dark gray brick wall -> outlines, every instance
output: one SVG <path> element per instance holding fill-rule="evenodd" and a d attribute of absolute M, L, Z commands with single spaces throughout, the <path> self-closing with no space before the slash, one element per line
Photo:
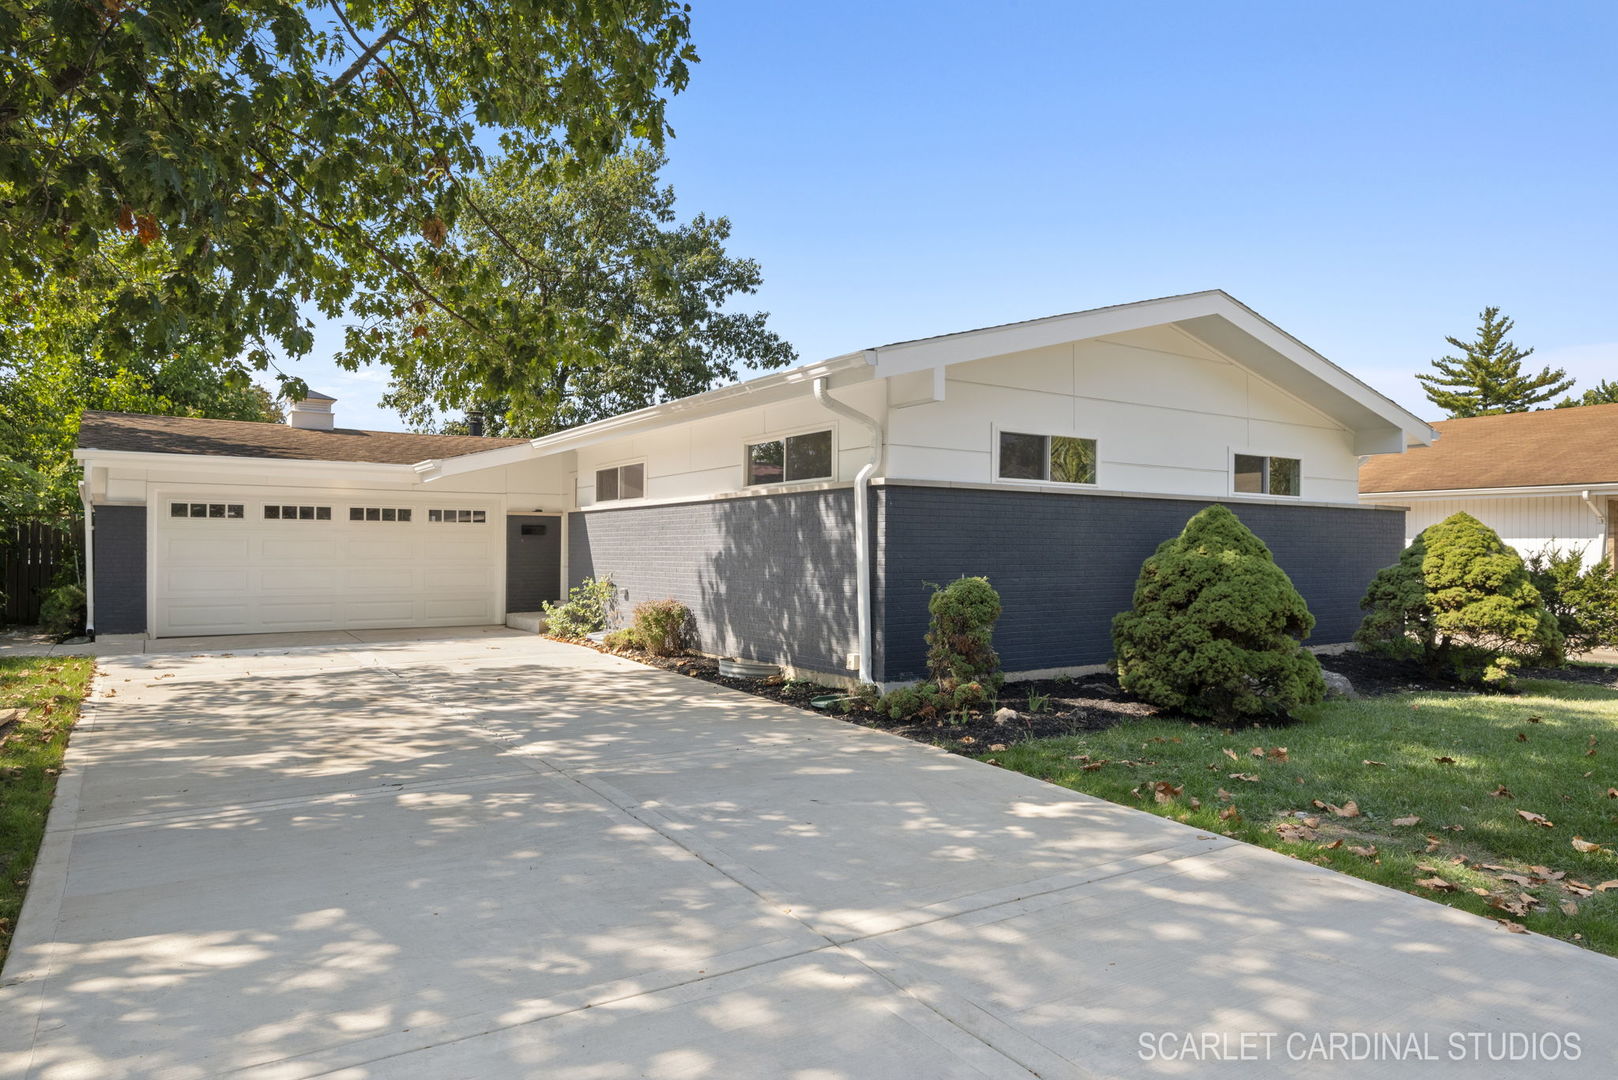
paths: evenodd
<path fill-rule="evenodd" d="M 146 572 L 146 508 L 139 506 L 98 506 L 93 508 L 94 579 L 94 628 L 98 634 L 144 633 L 147 629 L 146 596 L 147 583 Z"/>
<path fill-rule="evenodd" d="M 851 491 L 844 489 L 649 507 L 581 511 L 569 515 L 568 584 L 575 585 L 585 577 L 611 576 L 620 590 L 620 624 L 637 602 L 671 597 L 688 605 L 696 617 L 702 651 L 794 665 L 810 670 L 846 674 L 845 657 L 857 648 Z"/>
<path fill-rule="evenodd" d="M 876 489 L 881 554 L 877 590 L 883 641 L 877 677 L 890 682 L 924 675 L 929 583 L 943 583 L 965 574 L 987 576 L 1002 595 L 1003 614 L 995 636 L 1004 667 L 1012 671 L 1101 663 L 1111 659 L 1110 623 L 1114 614 L 1128 607 L 1141 562 L 1207 503 L 1187 500 L 883 485 Z M 1358 602 L 1375 571 L 1396 561 L 1403 546 L 1404 511 L 1372 508 L 1229 504 L 1232 511 L 1267 543 L 1318 619 L 1311 644 L 1348 641 L 1361 618 Z"/>
<path fill-rule="evenodd" d="M 513 515 L 507 517 L 506 612 L 530 612 L 539 610 L 542 602 L 560 599 L 562 538 L 561 518 L 557 516 Z M 523 535 L 523 526 L 542 526 L 544 534 Z"/>

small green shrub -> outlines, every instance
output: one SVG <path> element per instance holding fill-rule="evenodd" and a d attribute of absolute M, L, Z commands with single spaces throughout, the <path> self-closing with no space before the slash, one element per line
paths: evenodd
<path fill-rule="evenodd" d="M 985 708 L 995 700 L 994 691 L 983 683 L 975 680 L 958 684 L 946 689 L 936 682 L 929 681 L 898 688 L 884 696 L 876 703 L 877 710 L 894 720 L 913 719 L 930 719 L 946 716 L 959 723 L 969 711 Z"/>
<path fill-rule="evenodd" d="M 79 584 L 64 584 L 51 590 L 42 602 L 40 617 L 42 628 L 48 633 L 59 636 L 77 635 L 84 631 L 87 611 L 85 589 Z"/>
<path fill-rule="evenodd" d="M 992 631 L 1001 613 L 1000 597 L 985 577 L 962 577 L 936 590 L 929 601 L 930 629 L 925 639 L 928 645 L 927 662 L 931 679 L 947 692 L 964 683 L 980 683 L 997 690 L 1003 681 L 999 658 L 992 644 Z"/>
<path fill-rule="evenodd" d="M 1516 666 L 1524 659 L 1560 665 L 1563 658 L 1563 638 L 1554 616 L 1546 609 L 1520 556 L 1487 526 L 1467 513 L 1457 513 L 1423 531 L 1401 555 L 1399 562 L 1377 573 L 1360 605 L 1368 612 L 1354 638 L 1368 652 L 1419 660 L 1434 674 L 1447 672 L 1460 679 L 1491 685 L 1507 685 Z"/>
<path fill-rule="evenodd" d="M 1316 623 L 1300 594 L 1264 544 L 1228 508 L 1214 504 L 1192 517 L 1180 535 L 1165 541 L 1143 564 L 1135 587 L 1132 610 L 1118 614 L 1112 624 L 1120 686 L 1150 702 L 1197 716 L 1226 719 L 1284 715 L 1324 698 L 1324 684 L 1318 661 L 1300 644 Z"/>
<path fill-rule="evenodd" d="M 636 646 L 655 656 L 679 656 L 690 649 L 695 639 L 695 618 L 687 606 L 673 599 L 641 602 L 633 611 L 631 629 Z"/>
<path fill-rule="evenodd" d="M 1038 714 L 1044 712 L 1050 705 L 1050 696 L 1031 691 L 1027 698 L 1027 706 L 1030 713 Z"/>
<path fill-rule="evenodd" d="M 609 649 L 618 650 L 642 651 L 643 647 L 637 634 L 633 627 L 626 627 L 606 634 L 601 643 Z"/>
<path fill-rule="evenodd" d="M 1529 556 L 1525 563 L 1529 578 L 1564 638 L 1567 652 L 1577 654 L 1599 649 L 1618 649 L 1618 573 L 1604 558 L 1587 567 L 1583 565 L 1582 552 L 1562 551 L 1548 547 Z"/>
<path fill-rule="evenodd" d="M 568 600 L 558 606 L 546 601 L 542 606 L 548 634 L 565 639 L 581 639 L 604 628 L 616 602 L 616 588 L 609 576 L 601 579 L 586 578 L 577 586 L 569 590 Z"/>

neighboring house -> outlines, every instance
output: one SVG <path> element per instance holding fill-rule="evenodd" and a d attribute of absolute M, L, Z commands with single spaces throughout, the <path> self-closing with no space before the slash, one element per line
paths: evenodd
<path fill-rule="evenodd" d="M 1004 598 L 996 642 L 1008 672 L 1066 670 L 1109 660 L 1111 616 L 1128 606 L 1140 562 L 1206 504 L 1225 502 L 1268 543 L 1316 613 L 1316 643 L 1347 641 L 1360 618 L 1357 604 L 1373 571 L 1395 560 L 1405 532 L 1403 510 L 1359 505 L 1358 458 L 1429 444 L 1432 429 L 1222 292 L 1207 291 L 866 349 L 528 441 L 357 432 L 332 427 L 329 398 L 297 403 L 288 426 L 87 413 L 79 442 L 93 527 L 92 621 L 97 631 L 177 635 L 501 622 L 589 576 L 613 578 L 625 612 L 639 601 L 674 596 L 694 609 L 704 651 L 780 663 L 794 670 L 892 683 L 923 674 L 930 587 L 964 574 L 986 574 Z"/>
<path fill-rule="evenodd" d="M 1551 547 L 1582 552 L 1586 564 L 1614 558 L 1613 538 L 1618 520 L 1618 405 L 1597 405 L 1441 421 L 1432 425 L 1440 437 L 1435 444 L 1398 456 L 1371 457 L 1360 468 L 1360 495 L 1364 502 L 1407 504 L 1406 543 L 1427 527 L 1463 510 L 1490 526 L 1525 557 Z"/>

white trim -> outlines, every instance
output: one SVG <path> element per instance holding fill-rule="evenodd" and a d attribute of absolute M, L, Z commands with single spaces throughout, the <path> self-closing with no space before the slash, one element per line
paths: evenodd
<path fill-rule="evenodd" d="M 840 453 L 841 447 L 838 422 L 821 422 L 763 434 L 746 436 L 741 441 L 741 487 L 745 490 L 792 488 L 840 479 Z M 830 465 L 831 471 L 827 475 L 796 480 L 783 480 L 773 484 L 748 484 L 750 465 L 750 449 L 754 446 L 776 441 L 783 442 L 783 478 L 785 474 L 785 440 L 806 435 L 816 434 L 827 431 L 831 440 Z"/>
<path fill-rule="evenodd" d="M 1229 496 L 1269 502 L 1297 502 L 1304 498 L 1305 475 L 1303 468 L 1303 459 L 1289 454 L 1276 454 L 1231 446 L 1228 449 L 1227 492 Z M 1238 492 L 1235 487 L 1235 456 L 1259 457 L 1265 459 L 1264 478 L 1268 486 L 1271 459 L 1280 458 L 1297 462 L 1299 491 L 1297 495 L 1276 494 L 1269 491 L 1259 492 Z"/>
<path fill-rule="evenodd" d="M 991 484 L 1024 487 L 1054 486 L 1084 490 L 1100 489 L 1101 461 L 1099 453 L 1099 438 L 1092 436 L 1028 430 L 1016 430 L 1005 428 L 997 421 L 990 421 L 990 480 Z M 1097 479 L 1091 482 L 1059 481 L 1050 479 L 1049 442 L 1046 443 L 1045 479 L 1002 477 L 999 472 L 1002 433 L 1037 436 L 1048 440 L 1054 437 L 1071 438 L 1090 441 L 1096 445 L 1095 471 Z"/>
<path fill-rule="evenodd" d="M 1361 499 L 1376 497 L 1389 497 L 1403 499 L 1443 499 L 1517 497 L 1543 497 L 1578 496 L 1581 492 L 1606 493 L 1618 493 L 1618 483 L 1605 483 L 1489 488 L 1445 489 L 1428 489 L 1405 491 L 1384 491 L 1360 492 Z"/>
<path fill-rule="evenodd" d="M 650 473 L 649 462 L 645 455 L 617 460 L 613 462 L 605 462 L 592 467 L 591 499 L 593 504 L 601 502 L 639 504 L 645 500 L 650 486 Z M 609 470 L 620 471 L 624 468 L 638 464 L 642 466 L 642 496 L 626 498 L 621 496 L 606 500 L 600 499 L 598 478 L 600 472 Z M 622 488 L 622 479 L 620 474 L 618 487 Z"/>
<path fill-rule="evenodd" d="M 416 476 L 416 467 L 412 465 L 381 463 L 173 453 L 157 453 L 76 449 L 73 453 L 76 460 L 109 467 L 114 465 L 155 468 L 172 468 L 182 461 L 187 469 L 239 471 L 245 467 L 260 472 L 320 473 L 329 474 L 335 465 L 346 472 L 363 476 L 370 474 L 398 479 Z"/>

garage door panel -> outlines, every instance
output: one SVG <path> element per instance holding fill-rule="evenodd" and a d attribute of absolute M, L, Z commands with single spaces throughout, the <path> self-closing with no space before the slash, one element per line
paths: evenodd
<path fill-rule="evenodd" d="M 417 503 L 412 522 L 351 521 L 349 506 L 408 506 L 396 493 L 360 493 L 332 506 L 332 520 L 266 520 L 262 503 L 248 503 L 243 519 L 157 519 L 154 537 L 156 600 L 154 627 L 159 636 L 492 623 L 501 619 L 503 608 L 495 592 L 501 555 L 498 509 L 470 499 L 455 506 L 486 511 L 487 524 L 428 522 L 428 506 Z M 165 496 L 174 502 L 216 503 L 219 497 L 186 492 Z"/>

